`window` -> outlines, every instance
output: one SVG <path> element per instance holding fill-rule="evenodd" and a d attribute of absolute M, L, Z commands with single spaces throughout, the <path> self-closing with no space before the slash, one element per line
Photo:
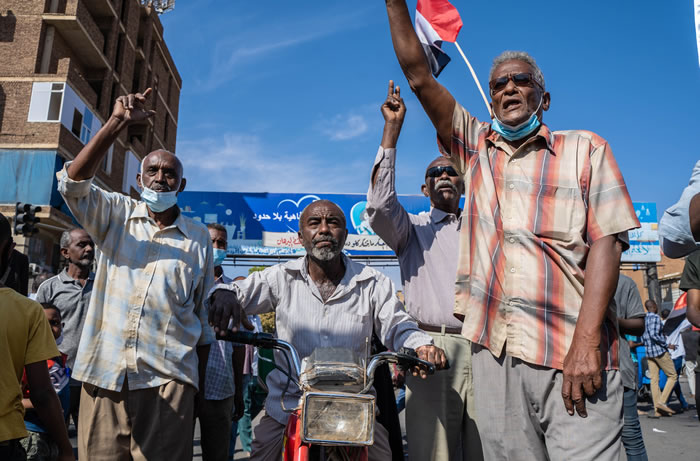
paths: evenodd
<path fill-rule="evenodd" d="M 102 162 L 102 169 L 107 175 L 111 175 L 112 162 L 113 154 L 113 146 L 110 146 L 110 147 Z"/>
<path fill-rule="evenodd" d="M 93 115 L 91 111 L 87 108 L 85 108 L 85 111 L 80 132 L 80 139 L 83 144 L 87 144 L 90 140 L 92 131 Z"/>
<path fill-rule="evenodd" d="M 55 122 L 60 120 L 65 83 L 35 82 L 32 89 L 32 93 L 29 110 L 28 121 L 33 122 Z"/>
<path fill-rule="evenodd" d="M 72 133 L 77 137 L 80 138 L 81 129 L 83 117 L 82 113 L 76 108 L 74 110 L 72 125 L 71 128 Z"/>

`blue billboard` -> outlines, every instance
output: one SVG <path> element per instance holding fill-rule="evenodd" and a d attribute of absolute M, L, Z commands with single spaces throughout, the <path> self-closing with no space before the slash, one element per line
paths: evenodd
<path fill-rule="evenodd" d="M 652 202 L 633 202 L 634 209 L 642 227 L 629 232 L 630 248 L 622 254 L 621 261 L 631 263 L 653 263 L 661 261 L 661 256 L 658 233 L 658 223 L 656 203 Z"/>
<path fill-rule="evenodd" d="M 366 194 L 250 193 L 214 192 L 191 192 L 185 191 L 178 195 L 178 202 L 183 214 L 203 223 L 218 223 L 226 227 L 228 235 L 228 254 L 256 256 L 254 255 L 286 256 L 303 254 L 304 252 L 297 235 L 299 218 L 304 208 L 313 201 L 322 199 L 329 200 L 339 205 L 346 215 L 349 234 L 345 247 L 346 253 L 351 255 L 372 256 L 394 255 L 387 245 L 374 233 L 369 225 L 366 212 Z M 430 209 L 429 199 L 421 195 L 398 195 L 399 201 L 408 212 L 416 214 Z"/>

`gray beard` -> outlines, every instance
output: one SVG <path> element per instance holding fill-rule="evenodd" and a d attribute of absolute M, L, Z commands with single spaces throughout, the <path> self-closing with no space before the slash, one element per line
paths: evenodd
<path fill-rule="evenodd" d="M 311 253 L 314 258 L 321 261 L 329 261 L 335 258 L 340 254 L 340 251 L 335 245 L 331 247 L 322 247 L 324 248 L 313 247 Z"/>

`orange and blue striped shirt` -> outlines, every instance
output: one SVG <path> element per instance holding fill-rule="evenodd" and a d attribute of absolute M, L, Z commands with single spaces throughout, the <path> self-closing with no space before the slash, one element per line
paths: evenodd
<path fill-rule="evenodd" d="M 465 202 L 460 233 L 460 252 L 456 282 L 455 315 L 464 319 L 462 333 L 466 338 L 487 348 L 496 356 L 506 353 L 529 363 L 561 370 L 572 339 L 583 297 L 586 259 L 592 243 L 605 236 L 621 234 L 639 226 L 625 183 L 607 142 L 596 134 L 586 131 L 551 131 L 543 124 L 533 136 L 515 151 L 486 123 L 481 122 L 456 103 L 454 114 L 450 156 L 457 169 L 465 178 Z M 602 327 L 601 342 L 602 364 L 605 369 L 618 368 L 618 336 L 614 305 L 610 305 Z"/>

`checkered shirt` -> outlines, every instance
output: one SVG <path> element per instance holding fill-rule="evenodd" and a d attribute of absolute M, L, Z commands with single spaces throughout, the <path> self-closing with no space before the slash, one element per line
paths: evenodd
<path fill-rule="evenodd" d="M 214 333 L 207 321 L 207 310 L 202 306 L 203 299 L 214 283 L 213 261 L 210 236 L 205 226 L 180 214 L 172 225 L 162 229 L 149 217 L 146 204 L 119 193 L 107 192 L 95 185 L 92 180 L 72 181 L 65 172 L 69 163 L 57 174 L 59 191 L 76 219 L 90 235 L 100 251 L 93 288 L 75 363 L 73 378 L 109 390 L 120 391 L 127 376 L 129 389 L 153 388 L 175 380 L 198 387 L 198 362 L 195 347 L 214 342 Z"/>

